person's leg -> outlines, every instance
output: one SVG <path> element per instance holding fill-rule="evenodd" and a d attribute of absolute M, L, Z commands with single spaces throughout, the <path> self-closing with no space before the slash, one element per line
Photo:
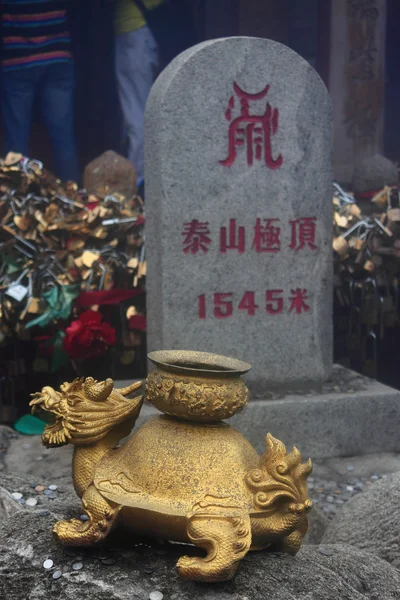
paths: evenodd
<path fill-rule="evenodd" d="M 158 63 L 158 53 L 157 44 L 149 28 L 146 26 L 136 31 L 117 36 L 116 43 L 116 73 L 119 98 L 127 132 L 129 147 L 128 155 L 130 160 L 136 168 L 138 181 L 142 180 L 144 173 L 144 114 L 146 102 L 154 79 Z"/>
<path fill-rule="evenodd" d="M 42 82 L 41 97 L 41 104 L 44 120 L 50 136 L 53 149 L 56 175 L 64 181 L 68 180 L 79 181 L 80 177 L 77 156 L 74 129 L 74 92 L 75 86 L 74 67 L 72 63 L 59 63 L 48 66 Z"/>
<path fill-rule="evenodd" d="M 13 71 L 4 71 L 2 74 L 2 95 L 1 99 L 2 117 L 4 137 L 4 146 L 3 151 L 6 153 L 12 151 L 20 153 L 25 156 L 29 156 L 29 137 L 31 125 L 32 113 L 35 93 L 40 67 L 34 67 L 32 68 L 24 68 Z"/>

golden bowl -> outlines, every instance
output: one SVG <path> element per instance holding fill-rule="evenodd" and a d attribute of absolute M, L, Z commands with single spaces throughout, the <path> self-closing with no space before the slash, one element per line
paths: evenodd
<path fill-rule="evenodd" d="M 158 351 L 149 353 L 148 358 L 156 367 L 148 376 L 146 380 L 146 398 L 159 410 L 168 415 L 192 421 L 215 422 L 229 418 L 241 411 L 248 402 L 249 392 L 241 376 L 250 370 L 251 365 L 236 359 L 210 353 L 176 350 L 174 351 Z"/>

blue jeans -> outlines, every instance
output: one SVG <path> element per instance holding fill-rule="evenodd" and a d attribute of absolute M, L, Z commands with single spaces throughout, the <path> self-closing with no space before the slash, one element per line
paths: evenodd
<path fill-rule="evenodd" d="M 39 97 L 42 115 L 50 137 L 53 149 L 56 175 L 63 180 L 69 180 L 80 181 L 74 133 L 74 91 L 75 83 L 73 63 L 56 63 L 47 65 L 18 69 L 14 71 L 4 71 L 2 75 L 3 84 L 2 88 L 2 110 L 5 151 L 12 151 L 21 153 L 25 156 L 29 156 L 29 141 L 34 101 L 37 95 Z"/>
<path fill-rule="evenodd" d="M 158 63 L 158 50 L 156 41 L 148 26 L 144 26 L 137 30 L 116 36 L 115 58 L 118 93 L 128 139 L 128 157 L 131 163 L 135 166 L 138 182 L 144 177 L 144 121 L 145 107 L 155 76 Z"/>

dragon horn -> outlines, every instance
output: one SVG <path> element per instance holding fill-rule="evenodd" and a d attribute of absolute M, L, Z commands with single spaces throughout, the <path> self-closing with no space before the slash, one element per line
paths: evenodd
<path fill-rule="evenodd" d="M 127 396 L 133 392 L 138 389 L 143 385 L 143 381 L 139 381 L 134 383 L 129 386 L 123 388 L 119 388 L 115 390 L 118 392 L 123 396 Z"/>
<path fill-rule="evenodd" d="M 85 382 L 83 386 L 85 394 L 90 400 L 100 402 L 106 400 L 113 390 L 114 384 L 113 380 L 109 378 L 103 382 L 98 383 L 92 378 L 90 377 L 85 380 Z"/>

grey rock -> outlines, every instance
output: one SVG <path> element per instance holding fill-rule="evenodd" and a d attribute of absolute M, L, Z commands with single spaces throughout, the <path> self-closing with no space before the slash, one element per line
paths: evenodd
<path fill-rule="evenodd" d="M 20 512 L 22 509 L 21 504 L 11 496 L 10 492 L 3 487 L 0 487 L 0 521 L 9 517 L 15 513 Z M 0 486 L 1 484 L 1 477 L 0 479 Z"/>
<path fill-rule="evenodd" d="M 4 456 L 5 471 L 12 473 L 26 474 L 37 479 L 34 483 L 45 481 L 50 484 L 54 484 L 56 480 L 70 476 L 73 447 L 70 445 L 55 449 L 47 449 L 43 447 L 40 436 L 27 436 L 19 435 L 10 440 L 7 452 Z M 39 455 L 45 457 L 40 461 L 36 460 Z M 30 448 L 23 448 L 29 440 Z"/>
<path fill-rule="evenodd" d="M 0 425 L 0 472 L 6 469 L 5 464 L 4 465 L 6 455 L 8 451 L 11 440 L 15 436 L 15 432 L 10 428 L 6 426 Z"/>
<path fill-rule="evenodd" d="M 56 499 L 52 499 L 40 493 L 33 493 L 31 485 L 38 480 L 27 474 L 0 474 L 0 486 L 10 494 L 16 490 L 20 491 L 24 497 L 34 497 L 38 499 L 38 504 L 36 508 L 28 510 L 33 519 L 41 519 L 48 514 L 59 519 L 63 518 L 65 511 L 68 511 L 68 518 L 75 516 L 79 516 L 81 512 L 81 503 L 73 488 L 71 477 L 60 478 L 58 485 L 58 494 Z M 14 503 L 18 504 L 19 508 L 23 509 L 17 501 L 13 500 Z M 25 508 L 23 512 L 27 512 Z M 44 486 L 47 483 L 43 482 Z"/>
<path fill-rule="evenodd" d="M 147 598 L 156 589 L 172 600 L 235 600 L 263 598 L 263 600 L 358 600 L 398 600 L 400 596 L 400 573 L 384 561 L 350 547 L 342 546 L 323 546 L 324 553 L 312 546 L 304 546 L 296 557 L 264 552 L 251 553 L 242 561 L 235 579 L 229 583 L 204 585 L 184 581 L 176 574 L 175 565 L 180 555 L 193 551 L 188 547 L 165 544 L 159 553 L 156 546 L 145 545 L 134 547 L 115 538 L 108 544 L 98 549 L 79 549 L 83 569 L 75 572 L 73 568 L 78 552 L 61 546 L 52 537 L 51 530 L 55 520 L 54 515 L 43 516 L 39 525 L 29 510 L 0 522 L 0 597 L 9 600 L 36 599 L 56 597 L 60 600 L 90 599 L 105 600 L 130 600 L 134 598 Z M 53 567 L 47 571 L 42 567 L 45 560 L 53 560 Z M 34 594 L 27 597 L 27 590 L 34 590 Z M 72 508 L 65 505 L 65 512 Z"/>
<path fill-rule="evenodd" d="M 329 522 L 327 518 L 323 512 L 315 505 L 309 515 L 309 524 L 308 531 L 304 539 L 304 544 L 316 545 L 320 543 L 323 537 Z"/>
<path fill-rule="evenodd" d="M 329 544 L 336 543 L 344 543 L 349 544 L 361 550 L 365 550 L 374 554 L 400 568 L 400 471 L 378 481 L 369 486 L 361 493 L 354 497 L 346 503 L 339 514 L 329 526 L 323 538 L 323 543 Z"/>
<path fill-rule="evenodd" d="M 398 169 L 395 163 L 380 154 L 377 154 L 361 161 L 355 166 L 353 177 L 353 191 L 357 194 L 372 191 L 378 191 L 387 185 L 392 186 L 398 185 Z"/>
<path fill-rule="evenodd" d="M 186 51 L 171 63 L 154 84 L 146 109 L 145 147 L 148 341 L 149 350 L 169 348 L 208 351 L 238 357 L 254 365 L 246 379 L 254 397 L 264 397 L 270 389 L 318 388 L 329 375 L 332 367 L 332 272 L 331 257 L 332 215 L 331 211 L 332 181 L 331 160 L 332 138 L 331 104 L 326 88 L 312 67 L 289 48 L 268 39 L 237 37 L 205 42 Z M 249 116 L 264 115 L 266 110 L 279 110 L 279 122 L 274 111 L 276 132 L 271 136 L 272 160 L 284 159 L 281 166 L 270 168 L 266 163 L 264 149 L 251 166 L 244 141 L 230 167 L 222 164 L 229 154 L 228 143 L 230 125 L 241 113 L 240 99 L 234 90 L 235 81 L 246 93 L 257 94 L 270 85 L 269 93 L 260 100 L 250 100 Z M 299 246 L 300 219 L 315 219 L 316 231 L 315 244 Z M 280 244 L 256 241 L 257 218 L 263 228 L 269 218 L 278 232 Z M 244 235 L 243 248 L 225 249 L 224 233 L 229 242 L 232 224 L 238 243 L 239 233 Z M 189 231 L 198 221 L 204 229 L 203 249 L 192 244 L 200 239 Z M 299 302 L 297 315 L 291 298 L 300 297 L 304 289 L 305 307 Z M 274 291 L 267 300 L 265 292 Z"/>

